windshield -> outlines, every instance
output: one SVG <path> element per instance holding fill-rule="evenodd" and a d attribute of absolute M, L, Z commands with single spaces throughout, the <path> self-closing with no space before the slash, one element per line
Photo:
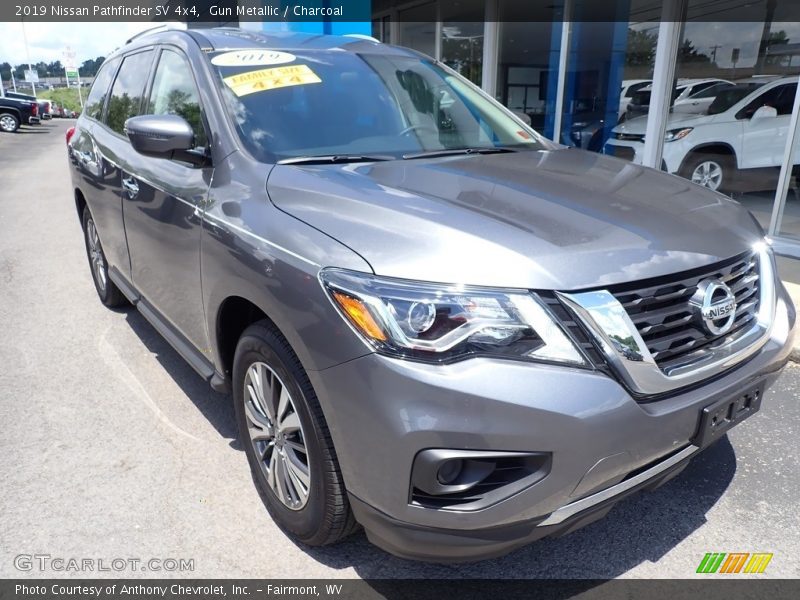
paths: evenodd
<path fill-rule="evenodd" d="M 719 92 L 707 110 L 707 114 L 712 115 L 721 113 L 726 111 L 755 90 L 767 82 L 751 82 L 749 83 L 740 83 Z"/>
<path fill-rule="evenodd" d="M 536 150 L 553 147 L 496 103 L 488 99 L 473 85 L 447 69 L 427 60 L 400 55 L 302 51 L 296 53 L 270 52 L 281 61 L 259 66 L 227 66 L 237 60 L 219 54 L 211 59 L 221 80 L 221 88 L 244 145 L 259 160 L 271 162 L 299 157 L 377 155 L 390 158 L 441 150 L 507 148 Z"/>

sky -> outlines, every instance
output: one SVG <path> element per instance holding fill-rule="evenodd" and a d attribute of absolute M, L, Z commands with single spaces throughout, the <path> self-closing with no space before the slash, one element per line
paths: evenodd
<path fill-rule="evenodd" d="M 25 23 L 31 62 L 63 60 L 62 51 L 65 46 L 71 46 L 75 52 L 78 65 L 88 59 L 94 59 L 99 56 L 106 56 L 116 48 L 124 44 L 126 40 L 134 34 L 145 29 L 152 28 L 155 24 L 147 22 L 112 22 L 110 23 Z M 14 65 L 28 62 L 24 42 L 22 26 L 21 22 L 0 22 L 0 63 L 8 62 Z"/>

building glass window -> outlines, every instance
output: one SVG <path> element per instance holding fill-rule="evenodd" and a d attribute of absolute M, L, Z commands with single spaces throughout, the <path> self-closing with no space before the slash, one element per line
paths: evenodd
<path fill-rule="evenodd" d="M 711 22 L 694 20 L 701 12 L 703 0 L 689 0 L 676 66 L 676 80 L 673 103 L 663 150 L 664 164 L 667 170 L 710 188 L 729 194 L 749 208 L 764 228 L 768 228 L 776 196 L 780 168 L 783 164 L 800 70 L 800 60 L 796 60 L 800 38 L 800 23 L 774 21 L 776 12 L 786 0 L 765 4 L 752 14 L 763 18 L 758 21 L 727 21 Z M 782 235 L 800 237 L 800 217 L 789 201 L 779 228 Z M 789 198 L 796 194 L 797 184 L 792 178 L 789 188 Z M 722 11 L 717 18 L 724 19 L 730 15 Z"/>
<path fill-rule="evenodd" d="M 529 119 L 533 128 L 547 136 L 552 135 L 552 124 L 548 128 L 548 117 L 551 121 L 554 112 L 561 25 L 554 14 L 543 9 L 544 3 L 519 2 L 514 0 L 499 0 L 498 12 L 500 24 L 499 49 L 496 90 L 497 98 L 511 110 Z"/>
<path fill-rule="evenodd" d="M 420 51 L 432 57 L 436 57 L 436 34 L 437 6 L 435 2 L 431 2 L 399 11 L 399 21 L 398 25 L 399 37 L 398 44 Z"/>
<path fill-rule="evenodd" d="M 483 18 L 485 9 L 483 0 L 458 0 L 452 2 L 442 3 L 441 8 L 442 27 L 441 32 L 441 60 L 446 64 L 477 85 L 481 85 L 482 75 L 484 32 Z"/>

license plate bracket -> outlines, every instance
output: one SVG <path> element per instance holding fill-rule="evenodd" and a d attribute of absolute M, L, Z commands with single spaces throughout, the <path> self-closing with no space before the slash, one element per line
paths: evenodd
<path fill-rule="evenodd" d="M 720 438 L 733 427 L 760 410 L 765 385 L 760 384 L 743 393 L 722 399 L 707 406 L 701 411 L 698 430 L 691 443 L 703 449 Z"/>

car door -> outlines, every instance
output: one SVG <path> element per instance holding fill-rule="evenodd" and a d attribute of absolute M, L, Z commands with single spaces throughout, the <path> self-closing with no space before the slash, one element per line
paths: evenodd
<path fill-rule="evenodd" d="M 781 164 L 789 126 L 797 83 L 786 83 L 766 90 L 737 114 L 737 118 L 743 120 L 742 148 L 740 166 L 746 168 L 776 167 Z M 764 106 L 776 108 L 777 116 L 759 117 L 755 111 Z"/>
<path fill-rule="evenodd" d="M 149 157 L 133 152 L 122 171 L 123 211 L 131 261 L 131 279 L 144 301 L 197 349 L 207 348 L 207 338 L 202 300 L 200 261 L 201 218 L 212 175 L 211 165 L 197 166 L 177 160 Z M 204 155 L 207 151 L 207 136 L 197 88 L 189 62 L 178 48 L 165 47 L 160 50 L 142 114 L 176 114 L 187 120 L 194 130 L 196 152 Z"/>
<path fill-rule="evenodd" d="M 120 63 L 120 59 L 113 59 L 104 63 L 98 72 L 84 107 L 84 116 L 77 125 L 69 146 L 69 156 L 81 179 L 80 188 L 94 220 L 109 266 L 127 271 L 129 264 L 127 246 L 122 219 L 122 209 L 119 191 L 119 175 L 112 163 L 105 160 L 100 148 L 106 135 L 103 123 L 106 101 Z"/>

